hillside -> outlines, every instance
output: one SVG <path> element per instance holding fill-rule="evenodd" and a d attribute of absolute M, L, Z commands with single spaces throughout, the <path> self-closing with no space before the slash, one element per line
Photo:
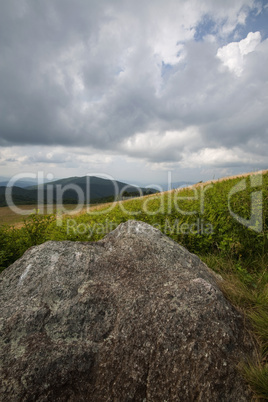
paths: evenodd
<path fill-rule="evenodd" d="M 197 255 L 211 268 L 222 276 L 223 280 L 220 285 L 226 296 L 236 306 L 245 313 L 251 324 L 252 334 L 258 346 L 258 353 L 255 360 L 241 366 L 241 370 L 257 396 L 261 396 L 266 401 L 268 397 L 268 334 L 267 330 L 268 312 L 268 170 L 251 174 L 204 183 L 199 183 L 189 188 L 179 189 L 128 200 L 91 207 L 88 212 L 70 216 L 62 216 L 59 221 L 55 215 L 31 215 L 20 228 L 0 225 L 0 272 L 20 257 L 29 247 L 51 240 L 65 240 L 86 242 L 99 240 L 117 227 L 120 223 L 130 220 L 142 221 L 150 224 Z"/>
<path fill-rule="evenodd" d="M 12 199 L 15 205 L 23 205 L 36 204 L 37 200 L 37 191 L 23 188 L 15 186 L 13 186 L 12 189 Z M 4 186 L 0 186 L 0 207 L 2 207 L 7 206 L 5 193 L 6 191 L 6 187 Z"/>
<path fill-rule="evenodd" d="M 14 204 L 19 205 L 36 204 L 38 197 L 38 191 L 44 195 L 44 203 L 56 203 L 57 199 L 62 200 L 64 204 L 78 203 L 79 199 L 78 194 L 78 189 L 82 190 L 81 194 L 85 202 L 92 203 L 108 201 L 113 201 L 116 196 L 125 189 L 128 196 L 139 196 L 140 194 L 151 194 L 157 192 L 157 190 L 149 188 L 138 188 L 119 181 L 113 181 L 97 177 L 91 177 L 86 176 L 82 177 L 72 177 L 51 182 L 38 186 L 31 186 L 26 188 L 22 188 L 17 186 L 13 186 L 12 191 L 12 197 Z M 6 187 L 4 186 L 0 186 L 0 207 L 7 206 L 5 195 Z"/>

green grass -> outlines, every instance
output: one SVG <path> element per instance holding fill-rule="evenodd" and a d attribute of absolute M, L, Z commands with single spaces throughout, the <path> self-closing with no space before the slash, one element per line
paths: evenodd
<path fill-rule="evenodd" d="M 27 215 L 25 215 L 19 214 L 14 211 L 8 207 L 0 207 L 0 221 L 1 225 L 12 225 L 20 228 L 23 223 L 25 218 L 27 218 Z M 18 208 L 22 210 L 22 211 L 26 213 L 33 210 L 38 211 L 38 206 L 36 205 L 19 205 Z M 70 211 L 77 207 L 73 204 L 64 204 L 64 210 Z M 44 214 L 46 214 L 51 213 L 47 211 L 52 207 L 45 205 L 44 208 Z M 56 214 L 56 208 L 54 205 L 52 208 L 54 214 L 55 212 Z"/>
<path fill-rule="evenodd" d="M 267 401 L 268 399 L 268 380 L 267 382 L 268 374 L 268 363 L 264 364 L 260 362 L 258 364 L 254 363 L 249 363 L 241 368 L 241 371 L 244 376 L 249 384 L 255 392 L 256 397 L 258 400 Z"/>
<path fill-rule="evenodd" d="M 240 370 L 250 385 L 256 396 L 257 400 L 264 400 L 268 399 L 268 255 L 261 256 L 257 256 L 253 263 L 252 262 L 243 260 L 238 263 L 228 256 L 216 255 L 199 256 L 206 264 L 223 277 L 224 281 L 218 283 L 225 295 L 247 318 L 253 335 L 258 346 L 257 356 L 254 361 L 250 361 L 240 365 Z"/>
<path fill-rule="evenodd" d="M 219 181 L 212 184 L 201 183 L 195 187 L 177 191 L 173 191 L 111 204 L 105 204 L 91 209 L 87 212 L 72 216 L 40 215 L 33 215 L 26 219 L 22 227 L 15 227 L 4 225 L 0 227 L 0 270 L 4 269 L 22 255 L 30 246 L 50 240 L 97 241 L 122 222 L 132 219 L 144 221 L 156 227 L 192 252 L 197 254 L 212 269 L 224 277 L 221 287 L 227 298 L 245 314 L 249 321 L 252 331 L 259 345 L 259 353 L 256 361 L 250 362 L 241 369 L 245 377 L 258 398 L 267 398 L 268 324 L 268 171 L 260 175 L 233 178 Z"/>

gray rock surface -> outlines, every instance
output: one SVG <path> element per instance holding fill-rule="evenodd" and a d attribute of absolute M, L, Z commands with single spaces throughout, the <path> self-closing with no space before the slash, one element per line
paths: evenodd
<path fill-rule="evenodd" d="M 218 287 L 213 272 L 195 256 L 151 226 L 140 222 L 130 221 L 121 225 L 98 243 L 70 242 L 49 242 L 30 249 L 17 261 L 0 275 L 0 394 L 3 401 L 116 401 L 120 402 L 133 401 L 250 401 L 250 394 L 237 369 L 237 363 L 253 350 L 253 346 L 244 325 L 244 320 L 225 298 Z"/>

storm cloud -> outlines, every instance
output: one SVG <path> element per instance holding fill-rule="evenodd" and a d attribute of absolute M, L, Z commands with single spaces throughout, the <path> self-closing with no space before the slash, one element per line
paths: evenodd
<path fill-rule="evenodd" d="M 102 153 L 107 160 L 114 155 L 141 160 L 145 163 L 172 166 L 231 166 L 266 167 L 268 150 L 268 45 L 267 32 L 262 25 L 256 30 L 248 23 L 268 12 L 263 2 L 250 0 L 198 2 L 194 0 L 184 1 L 173 0 L 148 2 L 138 1 L 42 0 L 0 0 L 0 165 L 12 158 L 23 164 L 46 163 L 74 165 L 88 154 L 92 160 Z M 43 150 L 31 153 L 31 149 L 41 146 Z"/>

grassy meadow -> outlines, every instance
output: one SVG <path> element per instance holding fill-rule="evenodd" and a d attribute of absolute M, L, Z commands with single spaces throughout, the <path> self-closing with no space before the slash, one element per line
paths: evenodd
<path fill-rule="evenodd" d="M 258 359 L 241 364 L 240 369 L 255 393 L 257 400 L 268 400 L 268 171 L 199 184 L 191 187 L 119 202 L 99 205 L 88 208 L 81 206 L 81 210 L 72 215 L 59 210 L 49 214 L 42 215 L 38 213 L 26 217 L 9 212 L 7 208 L 0 208 L 0 251 L 0 271 L 5 269 L 25 252 L 31 246 L 50 240 L 97 241 L 122 222 L 132 219 L 144 221 L 154 226 L 173 239 L 183 245 L 190 251 L 197 254 L 207 265 L 222 276 L 224 280 L 220 285 L 227 298 L 246 315 L 253 335 L 258 345 Z M 73 209 L 75 205 L 69 206 L 65 209 Z M 29 206 L 23 208 L 34 208 Z"/>
<path fill-rule="evenodd" d="M 8 225 L 16 227 L 20 227 L 22 226 L 24 222 L 29 216 L 27 213 L 27 215 L 19 214 L 14 211 L 8 207 L 0 207 L 0 225 Z M 39 210 L 37 205 L 20 205 L 17 207 L 26 213 L 27 212 L 32 211 L 38 214 L 39 214 Z M 44 211 L 43 215 L 51 214 L 51 211 L 49 209 L 53 208 L 53 214 L 56 214 L 56 208 L 55 206 L 51 207 L 46 207 L 48 206 L 44 205 Z M 65 204 L 64 209 L 69 211 L 70 213 L 77 206 L 73 204 Z M 84 209 L 85 210 L 84 206 L 81 206 L 81 211 L 78 213 L 83 213 Z M 64 213 L 63 209 L 61 211 Z"/>

